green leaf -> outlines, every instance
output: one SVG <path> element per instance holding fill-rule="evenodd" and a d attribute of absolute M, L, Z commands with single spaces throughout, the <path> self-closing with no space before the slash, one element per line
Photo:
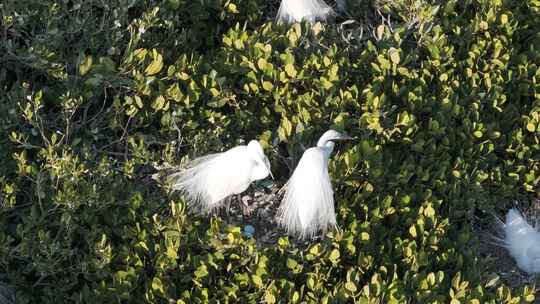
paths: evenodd
<path fill-rule="evenodd" d="M 265 295 L 264 299 L 267 304 L 271 304 L 276 303 L 276 299 L 274 295 L 270 292 L 267 292 Z"/>
<path fill-rule="evenodd" d="M 273 88 L 273 84 L 271 82 L 267 81 L 263 81 L 262 86 L 264 90 L 268 91 L 272 91 Z"/>
<path fill-rule="evenodd" d="M 294 78 L 295 76 L 296 78 L 297 72 L 295 68 L 292 64 L 287 64 L 285 67 L 285 71 L 289 77 Z"/>
<path fill-rule="evenodd" d="M 202 264 L 204 265 L 200 265 L 195 272 L 195 277 L 199 279 L 202 278 L 206 277 L 208 274 L 207 268 L 206 265 Z"/>
<path fill-rule="evenodd" d="M 525 295 L 524 298 L 526 302 L 531 303 L 535 300 L 535 295 L 533 294 L 527 294 L 529 295 Z"/>
<path fill-rule="evenodd" d="M 390 48 L 389 53 L 391 61 L 396 65 L 400 63 L 400 55 L 398 51 L 394 48 Z"/>
<path fill-rule="evenodd" d="M 157 290 L 155 291 L 160 291 L 162 293 L 164 292 L 163 287 L 163 285 L 161 281 L 158 277 L 154 277 L 152 281 L 152 289 Z"/>
<path fill-rule="evenodd" d="M 151 76 L 156 74 L 160 72 L 163 67 L 163 59 L 161 55 L 162 54 L 156 53 L 156 55 L 151 63 L 145 70 L 145 72 L 144 72 L 146 76 Z"/>
<path fill-rule="evenodd" d="M 219 96 L 220 93 L 219 90 L 216 89 L 216 88 L 212 88 L 211 87 L 210 92 L 213 97 Z"/>
<path fill-rule="evenodd" d="M 237 6 L 233 3 L 229 3 L 228 7 L 227 5 L 227 10 L 229 13 L 236 14 L 238 13 Z"/>
<path fill-rule="evenodd" d="M 282 120 L 282 125 L 285 132 L 285 136 L 288 137 L 292 134 L 292 123 L 286 118 L 288 117 L 283 117 Z"/>
<path fill-rule="evenodd" d="M 335 249 L 330 253 L 329 259 L 333 262 L 337 262 L 340 256 L 340 254 L 339 250 Z"/>
<path fill-rule="evenodd" d="M 430 203 L 424 210 L 424 215 L 429 218 L 434 218 L 435 214 L 435 210 L 432 207 Z"/>
<path fill-rule="evenodd" d="M 143 104 L 142 100 L 139 96 L 135 95 L 133 99 L 135 100 L 135 102 L 139 109 L 142 109 L 144 105 Z"/>
<path fill-rule="evenodd" d="M 260 277 L 256 275 L 252 275 L 251 277 L 253 282 L 257 287 L 261 288 L 263 286 L 263 282 L 261 278 L 262 277 Z"/>
<path fill-rule="evenodd" d="M 134 56 L 140 61 L 144 60 L 146 57 L 148 53 L 148 51 L 147 49 L 139 48 L 141 49 L 136 49 L 133 53 Z"/>
<path fill-rule="evenodd" d="M 508 23 L 508 15 L 504 14 L 501 14 L 500 17 L 500 21 L 502 25 L 506 25 L 504 24 Z"/>
<path fill-rule="evenodd" d="M 317 22 L 312 26 L 312 30 L 315 36 L 317 36 L 323 29 L 322 23 L 321 22 Z"/>
<path fill-rule="evenodd" d="M 526 126 L 526 129 L 530 132 L 534 132 L 536 131 L 536 127 L 535 126 L 532 122 L 528 122 Z"/>
<path fill-rule="evenodd" d="M 257 62 L 257 66 L 258 66 L 260 70 L 264 70 L 265 69 L 267 65 L 267 61 L 263 58 L 259 58 Z"/>
<path fill-rule="evenodd" d="M 416 228 L 414 225 L 410 227 L 409 230 L 409 234 L 414 238 L 418 237 L 417 236 L 417 233 Z"/>
<path fill-rule="evenodd" d="M 294 291 L 292 298 L 292 303 L 295 303 L 299 301 L 300 297 L 299 293 L 296 291 Z"/>
<path fill-rule="evenodd" d="M 314 290 L 315 286 L 315 282 L 312 276 L 309 276 L 307 280 L 307 285 L 309 289 Z"/>
<path fill-rule="evenodd" d="M 383 38 L 383 35 L 385 30 L 385 26 L 381 24 L 381 25 L 378 26 L 376 30 L 377 38 L 378 40 L 379 38 L 379 40 Z"/>
<path fill-rule="evenodd" d="M 161 95 L 157 97 L 152 106 L 156 111 L 162 110 L 164 108 L 165 102 L 165 98 Z"/>
<path fill-rule="evenodd" d="M 180 0 L 168 0 L 168 3 L 171 9 L 173 10 L 177 10 L 180 6 Z"/>
<path fill-rule="evenodd" d="M 296 269 L 297 265 L 298 267 L 298 262 L 295 260 L 291 258 L 287 258 L 287 262 L 286 263 L 288 268 L 292 270 Z"/>
<path fill-rule="evenodd" d="M 369 233 L 365 232 L 361 232 L 360 235 L 360 240 L 363 241 L 367 241 L 371 238 L 370 237 Z"/>
<path fill-rule="evenodd" d="M 320 246 L 321 248 L 320 244 L 316 244 L 314 245 L 309 249 L 309 253 L 313 254 L 314 255 L 318 255 L 320 252 Z"/>
<path fill-rule="evenodd" d="M 289 243 L 288 239 L 284 237 L 280 237 L 278 240 L 278 243 L 279 247 L 284 248 L 288 247 Z"/>
<path fill-rule="evenodd" d="M 356 286 L 353 282 L 349 281 L 345 283 L 345 286 L 346 290 L 351 291 L 349 292 L 353 293 L 357 291 L 357 287 Z"/>
<path fill-rule="evenodd" d="M 79 74 L 82 76 L 86 75 L 90 70 L 92 66 L 93 60 L 92 56 L 86 56 L 79 66 Z"/>
<path fill-rule="evenodd" d="M 500 280 L 500 276 L 495 273 L 493 273 L 489 275 L 487 279 L 486 287 L 493 287 L 499 284 Z"/>

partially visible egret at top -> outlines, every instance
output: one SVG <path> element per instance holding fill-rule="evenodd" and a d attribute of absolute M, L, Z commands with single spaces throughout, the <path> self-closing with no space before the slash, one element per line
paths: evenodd
<path fill-rule="evenodd" d="M 334 130 L 329 130 L 322 135 L 318 141 L 317 146 L 307 149 L 303 154 L 291 177 L 284 187 L 284 193 L 282 201 L 278 211 L 278 215 L 277 220 L 280 226 L 286 230 L 288 234 L 297 236 L 301 238 L 313 237 L 317 232 L 322 231 L 324 234 L 328 229 L 337 227 L 334 206 L 333 191 L 328 171 L 328 162 L 336 141 L 353 139 L 350 137 L 342 134 Z"/>
<path fill-rule="evenodd" d="M 185 170 L 169 175 L 168 179 L 172 184 L 172 189 L 179 191 L 186 197 L 190 206 L 197 211 L 204 213 L 209 213 L 224 205 L 229 197 L 244 192 L 252 182 L 263 179 L 271 174 L 269 161 L 265 154 L 259 142 L 255 140 L 251 140 L 247 145 L 240 145 L 221 153 L 207 155 L 196 159 L 189 163 Z"/>
<path fill-rule="evenodd" d="M 282 0 L 276 17 L 277 21 L 288 23 L 300 22 L 304 20 L 312 23 L 318 20 L 325 21 L 330 16 L 335 14 L 331 7 L 326 4 L 323 0 Z"/>
<path fill-rule="evenodd" d="M 503 241 L 503 245 L 509 252 L 512 257 L 516 260 L 518 268 L 525 272 L 531 274 L 540 272 L 540 233 L 537 228 L 528 223 L 521 213 L 517 209 L 513 208 L 507 213 L 505 222 L 503 225 L 505 236 Z"/>

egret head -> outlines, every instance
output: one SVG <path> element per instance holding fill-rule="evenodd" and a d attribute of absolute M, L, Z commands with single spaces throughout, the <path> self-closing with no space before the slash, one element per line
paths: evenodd
<path fill-rule="evenodd" d="M 330 149 L 330 151 L 333 150 L 334 145 L 336 141 L 353 140 L 353 138 L 344 134 L 341 133 L 334 130 L 328 130 L 321 136 L 319 140 L 318 139 L 317 147 L 326 148 Z"/>
<path fill-rule="evenodd" d="M 273 176 L 270 170 L 270 163 L 261 146 L 259 142 L 255 140 L 252 140 L 248 143 L 247 148 L 250 153 L 255 164 L 252 175 L 253 180 L 258 180 L 266 178 L 269 174 L 273 180 Z"/>

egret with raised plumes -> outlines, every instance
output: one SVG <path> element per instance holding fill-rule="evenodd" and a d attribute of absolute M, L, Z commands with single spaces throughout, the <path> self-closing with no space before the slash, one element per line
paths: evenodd
<path fill-rule="evenodd" d="M 284 193 L 282 201 L 278 211 L 277 222 L 286 230 L 288 234 L 297 236 L 301 238 L 313 237 L 317 232 L 322 231 L 324 234 L 329 228 L 336 227 L 336 217 L 334 209 L 334 204 L 333 191 L 328 171 L 328 163 L 336 141 L 347 140 L 353 139 L 334 130 L 329 130 L 322 135 L 318 141 L 317 146 L 307 149 L 303 154 L 291 177 L 284 187 Z"/>
<path fill-rule="evenodd" d="M 335 14 L 332 8 L 326 4 L 323 0 L 282 0 L 277 15 L 276 19 L 282 22 L 289 23 L 300 22 L 304 20 L 312 23 L 318 20 L 325 21 L 330 16 Z"/>
<path fill-rule="evenodd" d="M 523 271 L 531 274 L 540 272 L 540 233 L 537 227 L 532 226 L 517 209 L 513 208 L 507 213 L 505 221 L 503 225 L 504 234 L 503 245 L 515 260 L 518 267 Z"/>
<path fill-rule="evenodd" d="M 169 175 L 168 179 L 172 184 L 172 189 L 179 191 L 185 196 L 191 208 L 203 213 L 209 213 L 224 205 L 231 196 L 244 192 L 252 182 L 266 178 L 269 174 L 271 177 L 270 163 L 264 152 L 262 147 L 258 141 L 252 140 L 247 145 L 240 145 L 221 153 L 207 155 L 196 159 L 189 163 L 186 169 L 176 173 Z"/>

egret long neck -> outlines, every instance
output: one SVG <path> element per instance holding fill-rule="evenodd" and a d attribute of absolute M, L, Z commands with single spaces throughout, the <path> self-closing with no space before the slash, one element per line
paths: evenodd
<path fill-rule="evenodd" d="M 328 159 L 329 158 L 331 153 L 332 153 L 335 143 L 333 141 L 329 141 L 325 139 L 322 138 L 318 141 L 317 146 L 317 147 L 321 148 L 325 153 L 325 155 Z"/>

